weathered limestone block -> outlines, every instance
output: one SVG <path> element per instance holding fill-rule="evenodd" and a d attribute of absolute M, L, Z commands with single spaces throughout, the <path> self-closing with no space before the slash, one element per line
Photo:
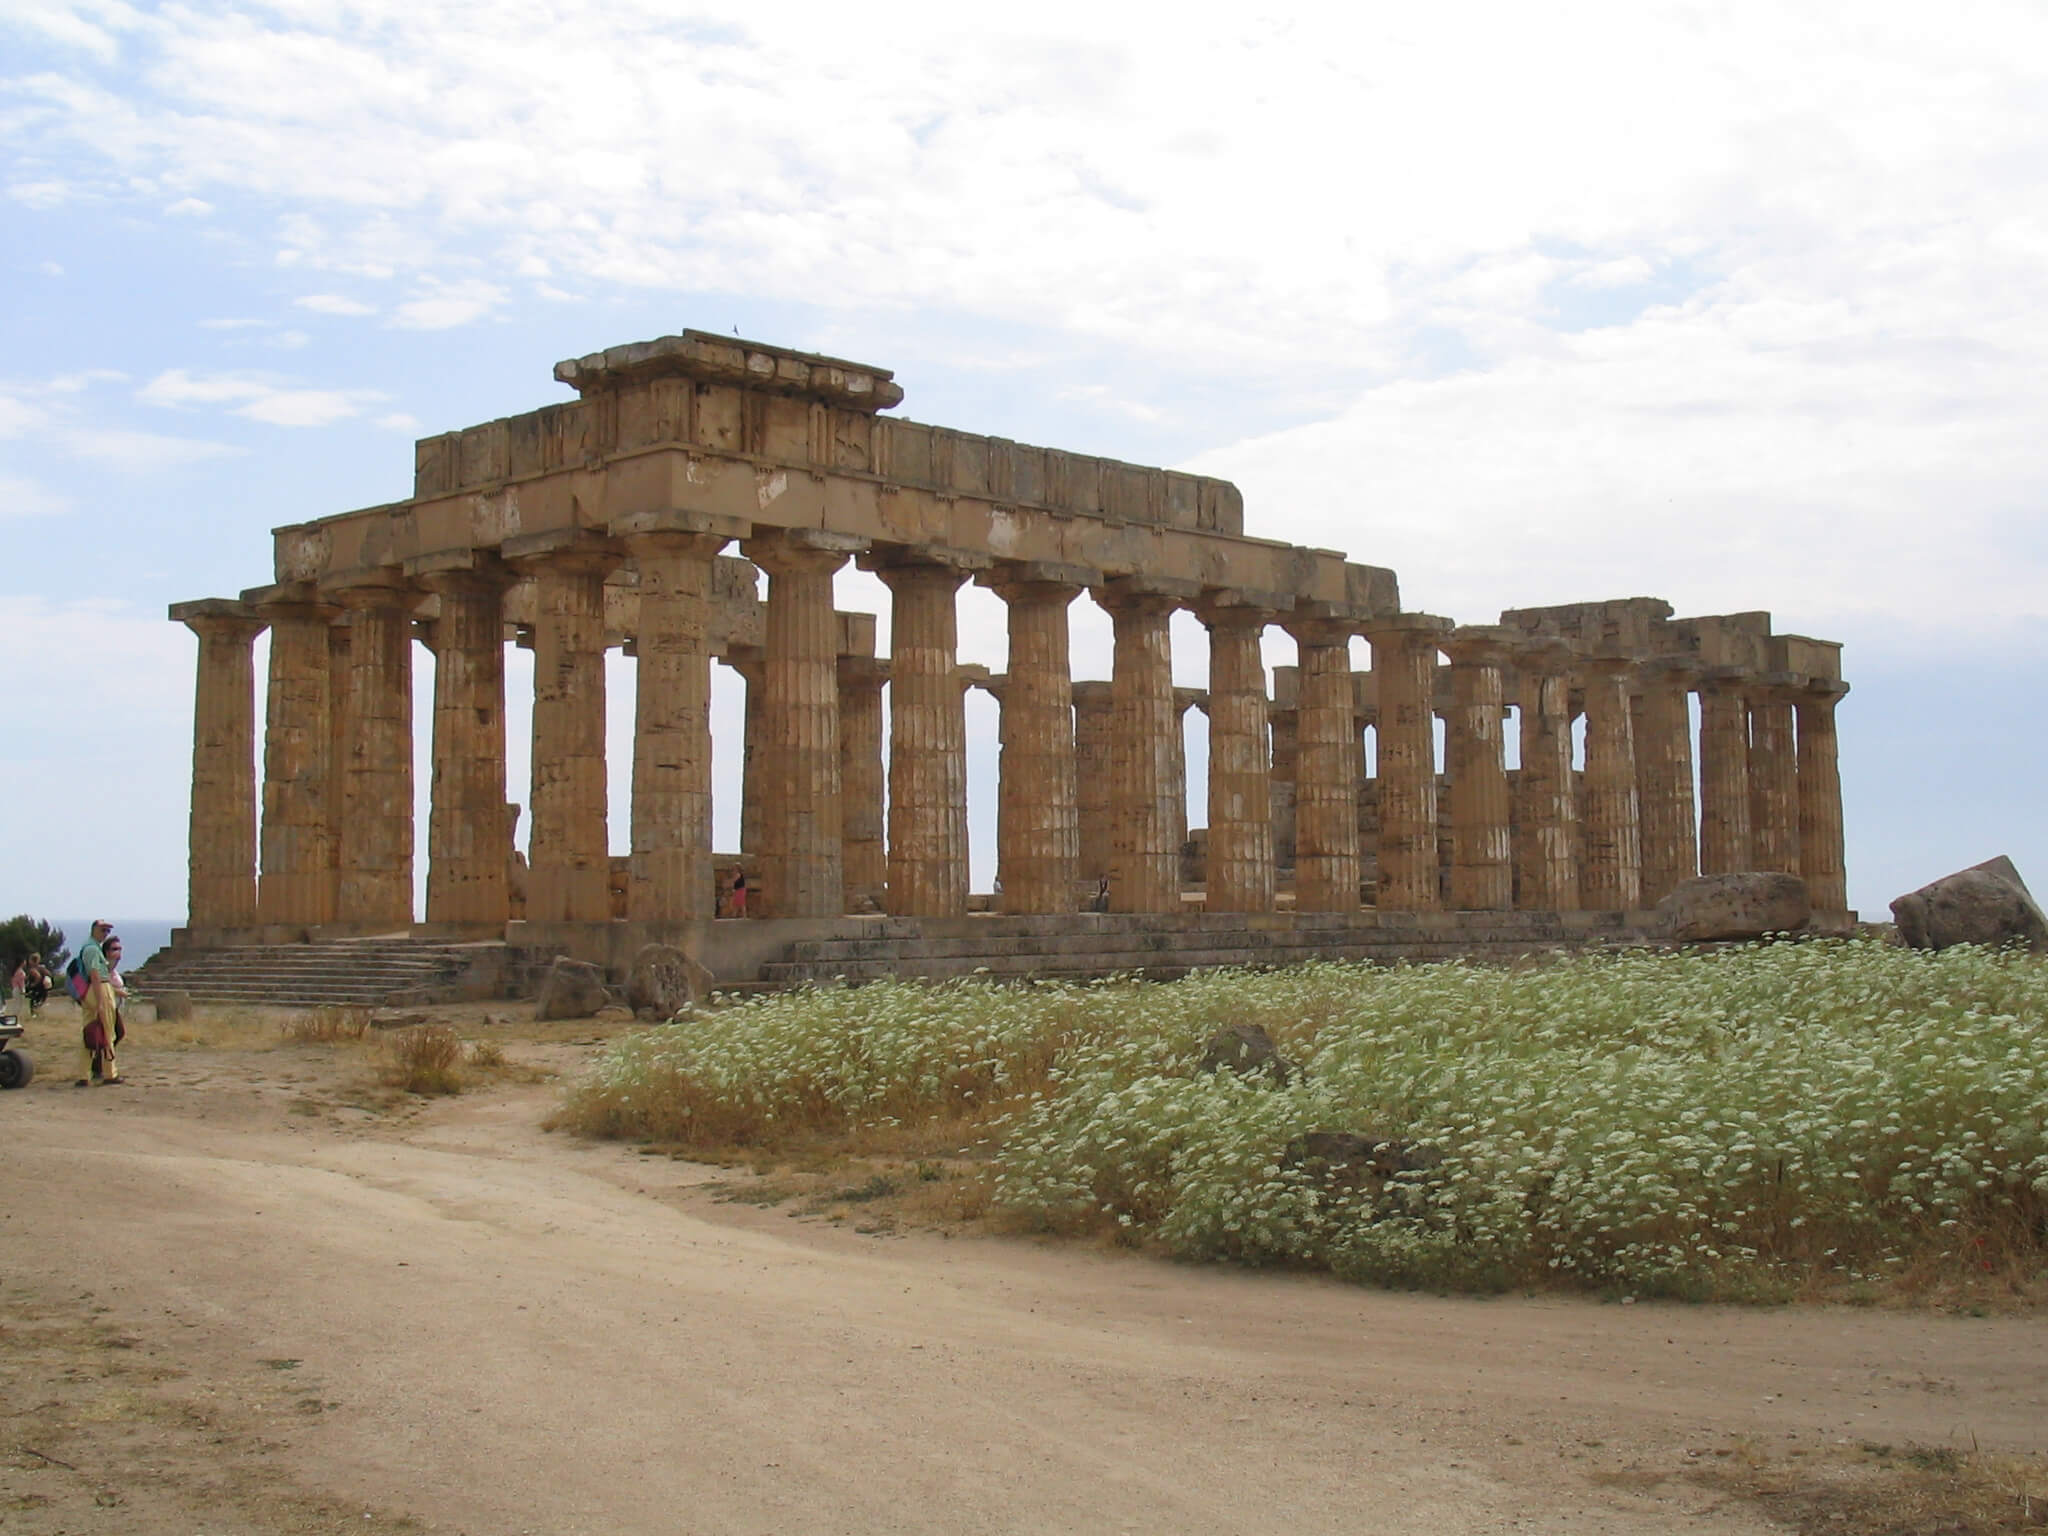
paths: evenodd
<path fill-rule="evenodd" d="M 1742 872 L 1695 877 L 1682 883 L 1658 902 L 1655 909 L 1664 921 L 1670 938 L 1686 942 L 1744 940 L 1797 931 L 1806 926 L 1812 909 L 1806 884 L 1799 877 L 1778 872 Z"/>
<path fill-rule="evenodd" d="M 538 995 L 534 1016 L 537 1021 L 586 1018 L 594 1016 L 611 1002 L 598 965 L 560 956 L 554 961 Z"/>
<path fill-rule="evenodd" d="M 1508 791 L 1504 752 L 1505 674 L 1513 631 L 1498 627 L 1466 626 L 1452 632 L 1442 647 L 1451 659 L 1452 707 L 1447 717 L 1446 748 L 1453 832 L 1451 840 L 1451 906 L 1457 910 L 1497 910 L 1512 906 L 1513 874 Z"/>
<path fill-rule="evenodd" d="M 253 641 L 267 625 L 250 606 L 233 600 L 219 599 L 173 605 L 170 617 L 186 624 L 199 638 L 195 707 L 189 858 L 189 923 L 194 927 L 246 925 L 255 921 L 257 910 L 257 804 L 255 762 Z"/>
<path fill-rule="evenodd" d="M 336 787 L 331 760 L 331 697 L 329 629 L 336 610 L 311 600 L 310 589 L 271 588 L 244 595 L 271 626 L 260 836 L 261 870 L 258 887 L 258 920 L 267 925 L 311 925 L 333 921 L 335 851 L 331 812 Z"/>
<path fill-rule="evenodd" d="M 2001 856 L 1940 879 L 1893 901 L 1890 905 L 1902 940 L 1911 947 L 1936 950 L 1964 944 L 1985 945 L 2022 944 L 2037 953 L 2048 952 L 2048 921 L 2009 858 Z"/>
<path fill-rule="evenodd" d="M 1247 605 L 1212 603 L 1201 609 L 1210 637 L 1208 824 L 1205 853 L 1206 909 L 1212 912 L 1265 912 L 1273 909 L 1275 892 L 1274 824 L 1270 794 L 1269 709 L 1260 645 L 1262 631 L 1273 611 Z"/>
<path fill-rule="evenodd" d="M 627 1000 L 636 1017 L 646 1021 L 667 1020 L 692 1007 L 708 996 L 715 981 L 710 971 L 680 948 L 662 944 L 646 944 L 635 953 L 629 972 Z"/>
<path fill-rule="evenodd" d="M 1012 913 L 1070 913 L 1081 868 L 1074 692 L 1070 671 L 1070 607 L 1092 573 L 1049 567 L 1004 563 L 988 582 L 1007 605 L 1008 669 L 1001 693 L 997 836 L 1002 911 Z"/>
<path fill-rule="evenodd" d="M 1518 646 L 1520 755 L 1515 846 L 1517 905 L 1524 910 L 1575 911 L 1579 906 L 1579 878 L 1576 854 L 1577 818 L 1568 671 L 1574 652 L 1564 641 L 1540 637 Z"/>

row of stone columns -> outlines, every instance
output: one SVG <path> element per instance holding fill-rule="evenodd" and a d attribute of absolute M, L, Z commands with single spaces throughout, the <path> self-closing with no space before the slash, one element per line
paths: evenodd
<path fill-rule="evenodd" d="M 1257 912 L 1274 906 L 1276 839 L 1292 841 L 1298 909 L 1347 912 L 1359 904 L 1361 751 L 1349 641 L 1361 631 L 1372 644 L 1378 699 L 1378 906 L 1419 911 L 1441 906 L 1434 729 L 1437 654 L 1451 656 L 1447 743 L 1452 822 L 1449 903 L 1459 909 L 1627 909 L 1650 903 L 1699 869 L 1782 868 L 1807 875 L 1819 907 L 1842 906 L 1840 804 L 1832 721 L 1841 686 L 1577 652 L 1561 642 L 1410 613 L 1369 621 L 1240 593 L 1194 594 L 1067 567 L 1000 562 L 939 550 L 867 550 L 864 541 L 799 529 L 748 538 L 742 550 L 769 578 L 760 652 L 731 658 L 748 679 L 745 843 L 759 868 L 754 910 L 764 916 L 830 916 L 877 897 L 896 915 L 951 916 L 967 909 L 965 720 L 955 612 L 958 587 L 973 573 L 1007 604 L 1011 667 L 1003 685 L 997 851 L 1005 911 L 1071 912 L 1084 849 L 1107 849 L 1112 910 L 1177 911 L 1186 817 L 1181 715 L 1193 695 L 1172 685 L 1169 619 L 1192 603 L 1210 632 L 1209 909 Z M 193 823 L 194 922 L 402 927 L 411 919 L 411 613 L 423 591 L 437 595 L 428 923 L 491 928 L 507 915 L 502 595 L 522 575 L 535 587 L 530 921 L 599 922 L 610 916 L 604 725 L 604 576 L 625 558 L 637 564 L 641 605 L 629 912 L 639 921 L 688 921 L 711 915 L 708 592 L 723 534 L 652 518 L 591 536 L 509 542 L 501 557 L 465 551 L 327 590 L 269 589 L 254 605 L 208 602 L 174 609 L 201 637 Z M 840 656 L 832 577 L 856 551 L 892 591 L 894 656 L 886 663 Z M 1068 620 L 1073 599 L 1091 588 L 1114 625 L 1109 683 L 1071 683 Z M 258 882 L 249 648 L 265 623 L 273 628 Z M 1299 699 L 1288 729 L 1269 709 L 1259 639 L 1277 621 L 1298 643 Z M 1512 803 L 1502 731 L 1510 671 L 1520 703 L 1521 766 Z M 1701 804 L 1695 822 L 1689 690 L 1702 693 Z M 891 684 L 886 839 L 882 823 L 880 688 Z M 1573 690 L 1586 713 L 1586 768 L 1572 771 Z"/>

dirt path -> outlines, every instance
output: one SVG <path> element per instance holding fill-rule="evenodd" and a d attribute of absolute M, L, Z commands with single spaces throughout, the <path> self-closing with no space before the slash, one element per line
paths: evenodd
<path fill-rule="evenodd" d="M 506 1087 L 397 1114 L 349 1104 L 343 1055 L 328 1047 L 135 1057 L 133 1087 L 79 1091 L 50 1078 L 0 1099 L 7 1186 L 0 1238 L 0 1532 L 444 1530 L 472 1533 L 1035 1532 L 1737 1532 L 1776 1529 L 1757 1506 L 1696 1475 L 1726 1456 L 1785 1458 L 1871 1441 L 2039 1450 L 2048 1415 L 2048 1323 L 2024 1319 L 1390 1296 L 1303 1277 L 1201 1270 L 1017 1240 L 876 1237 L 708 1199 L 710 1170 L 542 1134 L 548 1087 Z"/>

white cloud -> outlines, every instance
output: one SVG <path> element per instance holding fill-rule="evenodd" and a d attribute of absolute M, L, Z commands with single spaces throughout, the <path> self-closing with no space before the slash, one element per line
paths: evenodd
<path fill-rule="evenodd" d="M 201 328 L 213 330 L 234 330 L 269 327 L 273 322 L 253 317 L 214 317 L 201 320 L 199 324 Z"/>
<path fill-rule="evenodd" d="M 245 451 L 232 445 L 115 428 L 72 428 L 60 435 L 63 447 L 76 459 L 127 474 L 151 474 L 173 470 L 211 460 L 237 455 Z"/>
<path fill-rule="evenodd" d="M 163 210 L 167 216 L 185 218 L 210 216 L 214 210 L 214 205 L 198 198 L 184 197 L 170 204 Z"/>
<path fill-rule="evenodd" d="M 264 344 L 278 350 L 295 350 L 305 347 L 311 340 L 309 333 L 293 329 L 279 332 L 265 339 Z"/>
<path fill-rule="evenodd" d="M 447 284 L 433 284 L 416 296 L 398 305 L 394 313 L 394 325 L 402 329 L 433 330 L 453 328 L 483 317 L 506 300 L 505 290 L 488 282 L 470 280 Z"/>
<path fill-rule="evenodd" d="M 38 271 L 43 275 L 53 277 L 61 277 L 65 275 L 65 268 L 59 263 L 53 260 L 43 260 L 38 267 Z"/>
<path fill-rule="evenodd" d="M 45 211 L 59 206 L 71 198 L 72 189 L 66 182 L 51 179 L 12 183 L 7 190 L 9 196 L 33 210 Z"/>
<path fill-rule="evenodd" d="M 421 428 L 421 422 L 411 414 L 402 412 L 394 412 L 376 418 L 375 423 L 378 427 L 409 434 L 417 434 Z"/>
<path fill-rule="evenodd" d="M 387 398 L 382 392 L 364 389 L 309 389 L 283 386 L 261 376 L 241 373 L 196 373 L 183 369 L 165 370 L 138 391 L 136 398 L 144 404 L 173 409 L 207 406 L 225 406 L 238 415 L 275 426 L 320 427 L 351 418 Z"/>
<path fill-rule="evenodd" d="M 64 496 L 29 478 L 0 472 L 0 519 L 61 516 L 72 510 L 71 503 Z"/>
<path fill-rule="evenodd" d="M 19 437 L 45 425 L 49 419 L 48 412 L 38 405 L 15 394 L 0 390 L 0 440 Z"/>
<path fill-rule="evenodd" d="M 297 306 L 320 313 L 339 316 L 366 316 L 376 313 L 375 306 L 337 294 L 320 293 L 300 297 L 294 301 Z"/>

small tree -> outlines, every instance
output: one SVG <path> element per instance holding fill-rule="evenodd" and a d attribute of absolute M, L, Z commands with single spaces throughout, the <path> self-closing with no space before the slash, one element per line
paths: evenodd
<path fill-rule="evenodd" d="M 40 955 L 55 968 L 61 968 L 68 958 L 64 931 L 24 913 L 0 922 L 0 968 L 0 983 L 31 955 Z"/>

